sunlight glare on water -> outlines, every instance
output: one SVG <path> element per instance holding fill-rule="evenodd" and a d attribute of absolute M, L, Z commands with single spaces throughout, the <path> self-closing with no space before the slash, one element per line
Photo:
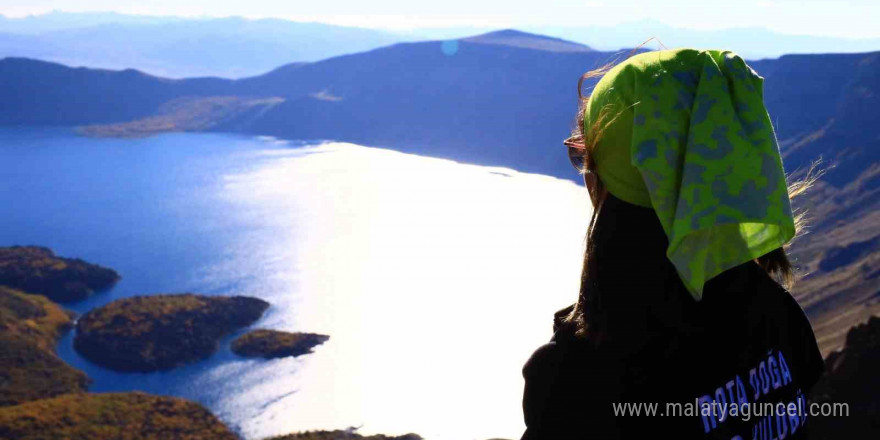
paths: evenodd
<path fill-rule="evenodd" d="M 584 188 L 560 179 L 340 143 L 329 143 L 297 150 L 269 150 L 261 154 L 279 156 L 262 168 L 226 178 L 225 195 L 248 211 L 248 215 L 281 231 L 259 251 L 279 256 L 279 267 L 267 272 L 297 274 L 289 280 L 290 291 L 273 292 L 267 299 L 274 305 L 260 326 L 328 334 L 332 338 L 311 355 L 297 359 L 296 377 L 273 381 L 241 392 L 278 394 L 253 417 L 238 423 L 248 439 L 308 429 L 340 429 L 362 425 L 361 433 L 403 434 L 411 431 L 432 440 L 518 438 L 523 429 L 521 409 L 522 386 L 521 367 L 532 351 L 551 336 L 552 313 L 575 300 L 589 208 Z"/>

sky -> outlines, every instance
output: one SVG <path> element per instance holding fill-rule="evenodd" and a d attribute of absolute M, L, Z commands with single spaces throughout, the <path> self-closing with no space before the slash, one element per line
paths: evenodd
<path fill-rule="evenodd" d="M 444 0 L 428 2 L 405 0 L 216 0 L 27 0 L 0 0 L 0 14 L 11 18 L 59 10 L 69 12 L 102 12 L 111 11 L 130 14 L 219 17 L 226 16 L 241 16 L 253 18 L 276 18 L 395 30 L 405 30 L 421 28 L 468 27 L 499 28 L 503 27 L 608 25 L 650 19 L 678 27 L 697 29 L 718 29 L 736 27 L 763 27 L 780 33 L 862 38 L 880 38 L 880 26 L 875 25 L 880 15 L 880 0 L 669 0 Z"/>

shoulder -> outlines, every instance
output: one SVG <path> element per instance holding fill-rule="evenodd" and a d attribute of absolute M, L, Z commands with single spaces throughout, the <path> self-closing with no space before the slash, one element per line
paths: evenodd
<path fill-rule="evenodd" d="M 759 281 L 765 287 L 761 290 L 774 307 L 770 308 L 774 313 L 769 319 L 776 324 L 777 332 L 784 336 L 777 341 L 781 348 L 789 352 L 793 362 L 797 364 L 797 368 L 801 370 L 801 382 L 808 388 L 812 387 L 818 380 L 825 370 L 825 366 L 814 331 L 807 315 L 791 292 L 780 285 L 768 275 L 765 271 L 761 270 L 763 274 Z"/>
<path fill-rule="evenodd" d="M 561 349 L 555 341 L 551 341 L 537 348 L 531 355 L 523 367 L 523 376 L 527 379 L 544 376 L 548 371 L 558 367 L 562 357 Z"/>
<path fill-rule="evenodd" d="M 766 357 L 768 353 L 775 353 L 779 356 L 783 356 L 797 374 L 797 382 L 805 389 L 812 387 L 824 371 L 824 364 L 813 329 L 805 312 L 791 293 L 754 262 L 748 262 L 725 273 L 719 280 L 719 284 L 726 286 L 717 292 L 724 299 L 716 297 L 717 306 L 708 310 L 712 315 L 729 313 L 737 316 L 725 316 L 718 320 L 719 332 L 726 334 L 729 344 L 725 344 L 726 348 L 742 352 L 734 357 L 747 364 Z"/>

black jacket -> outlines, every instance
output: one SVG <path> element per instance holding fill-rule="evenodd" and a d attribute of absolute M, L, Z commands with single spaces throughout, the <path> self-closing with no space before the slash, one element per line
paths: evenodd
<path fill-rule="evenodd" d="M 571 308 L 557 312 L 551 341 L 537 349 L 523 368 L 525 383 L 523 407 L 527 427 L 522 440 L 616 438 L 734 439 L 776 440 L 805 438 L 805 424 L 810 418 L 799 415 L 808 410 L 806 397 L 824 370 L 824 364 L 813 332 L 805 314 L 791 295 L 752 261 L 729 270 L 709 281 L 703 300 L 689 308 L 682 316 L 687 325 L 649 324 L 638 350 L 628 350 L 610 341 L 598 344 L 590 340 L 575 337 L 573 329 L 561 319 Z M 654 416 L 645 415 L 650 406 L 639 405 L 641 415 L 621 414 L 627 404 L 656 403 Z M 767 414 L 765 403 L 783 403 L 783 413 Z"/>

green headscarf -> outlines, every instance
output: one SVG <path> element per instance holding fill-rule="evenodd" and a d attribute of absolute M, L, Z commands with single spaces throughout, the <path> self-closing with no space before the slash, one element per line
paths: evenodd
<path fill-rule="evenodd" d="M 793 237 L 795 230 L 785 176 L 774 130 L 763 102 L 763 78 L 753 71 L 741 57 L 729 51 L 681 49 L 647 52 L 629 58 L 606 73 L 593 90 L 585 114 L 584 126 L 588 142 L 595 142 L 594 160 L 599 177 L 611 194 L 627 202 L 655 210 L 669 241 L 666 254 L 695 300 L 701 300 L 704 282 L 726 270 L 763 255 L 781 246 Z"/>

